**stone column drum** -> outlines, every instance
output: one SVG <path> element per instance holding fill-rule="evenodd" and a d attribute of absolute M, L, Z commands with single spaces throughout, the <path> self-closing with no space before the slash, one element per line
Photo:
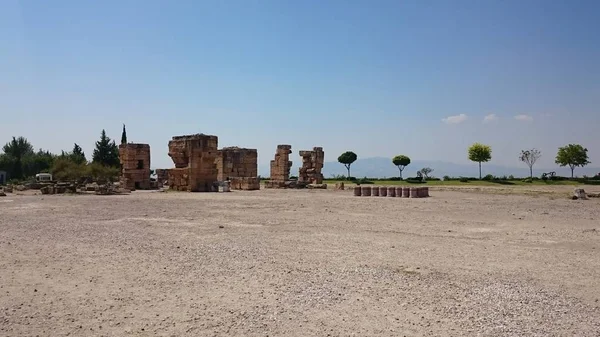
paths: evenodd
<path fill-rule="evenodd" d="M 395 197 L 395 187 L 389 187 L 388 190 L 388 197 Z"/>
<path fill-rule="evenodd" d="M 395 196 L 398 197 L 402 197 L 402 187 L 396 187 L 395 190 Z"/>
<path fill-rule="evenodd" d="M 354 196 L 361 196 L 361 187 L 359 186 L 355 186 L 354 189 Z"/>
<path fill-rule="evenodd" d="M 363 186 L 362 189 L 361 194 L 362 192 L 362 196 L 371 196 L 371 192 L 372 188 L 369 186 Z"/>
<path fill-rule="evenodd" d="M 380 189 L 378 188 L 380 187 L 374 186 L 373 185 L 371 192 L 372 190 L 372 196 L 376 196 L 375 197 L 379 196 Z"/>
<path fill-rule="evenodd" d="M 419 194 L 418 188 L 414 187 L 410 188 L 410 197 L 413 198 L 417 198 L 419 197 L 418 192 Z"/>
<path fill-rule="evenodd" d="M 406 198 L 410 197 L 410 188 L 408 187 L 403 187 L 402 192 L 402 197 Z"/>
<path fill-rule="evenodd" d="M 386 197 L 387 195 L 387 190 L 388 190 L 386 186 L 382 186 L 380 187 L 379 188 L 379 195 L 383 197 Z"/>

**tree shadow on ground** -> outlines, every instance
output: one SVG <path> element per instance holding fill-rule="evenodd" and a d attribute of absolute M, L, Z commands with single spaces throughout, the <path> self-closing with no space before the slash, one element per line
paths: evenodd
<path fill-rule="evenodd" d="M 515 185 L 515 183 L 510 181 L 500 180 L 491 180 L 490 182 L 503 185 Z"/>

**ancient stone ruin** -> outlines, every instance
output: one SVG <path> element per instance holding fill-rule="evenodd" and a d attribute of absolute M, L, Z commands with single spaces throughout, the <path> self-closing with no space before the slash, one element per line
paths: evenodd
<path fill-rule="evenodd" d="M 388 187 L 384 186 L 362 186 L 358 185 L 353 188 L 354 196 L 371 196 L 382 197 L 413 198 L 424 198 L 429 197 L 429 187 L 406 187 L 392 186 Z"/>
<path fill-rule="evenodd" d="M 208 192 L 217 190 L 216 184 L 218 173 L 217 166 L 215 162 L 218 154 L 218 137 L 211 135 L 198 134 L 194 135 L 176 136 L 169 142 L 169 155 L 175 164 L 175 168 L 168 170 L 168 180 L 170 189 L 181 191 L 198 192 Z"/>
<path fill-rule="evenodd" d="M 292 163 L 289 159 L 289 155 L 291 154 L 291 145 L 278 145 L 274 159 L 270 163 L 270 180 L 266 183 L 265 187 L 270 188 L 281 188 L 285 187 L 289 180 Z"/>
<path fill-rule="evenodd" d="M 166 169 L 156 169 L 155 172 L 157 178 L 156 178 L 159 185 L 162 185 L 168 182 L 168 170 Z"/>
<path fill-rule="evenodd" d="M 314 147 L 312 151 L 300 151 L 299 153 L 302 158 L 302 166 L 299 170 L 298 182 L 301 184 L 323 184 L 323 176 L 321 172 L 324 164 L 324 153 L 322 147 Z"/>
<path fill-rule="evenodd" d="M 131 190 L 142 189 L 150 189 L 150 146 L 146 144 L 127 143 L 119 145 L 119 156 L 121 167 L 120 181 L 121 187 Z"/>
<path fill-rule="evenodd" d="M 227 147 L 218 151 L 216 163 L 218 173 L 217 178 L 219 182 L 228 181 L 230 188 L 236 190 L 256 190 L 260 189 L 260 182 L 258 176 L 258 154 L 256 149 L 250 149 L 235 147 Z"/>

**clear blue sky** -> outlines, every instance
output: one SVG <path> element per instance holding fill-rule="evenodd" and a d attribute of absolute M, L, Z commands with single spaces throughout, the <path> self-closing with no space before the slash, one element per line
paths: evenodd
<path fill-rule="evenodd" d="M 276 144 L 289 143 L 297 150 L 323 145 L 328 162 L 346 150 L 353 150 L 361 157 L 407 154 L 414 159 L 435 159 L 466 164 L 466 147 L 477 140 L 493 146 L 493 163 L 520 167 L 517 157 L 521 148 L 537 147 L 544 153 L 540 166 L 552 166 L 557 147 L 575 141 L 589 148 L 592 162 L 600 164 L 600 1 L 485 1 L 280 1 L 24 1 L 4 0 L 0 2 L 0 143 L 8 141 L 11 136 L 25 135 L 35 146 L 57 152 L 71 149 L 74 141 L 81 145 L 89 157 L 103 127 L 113 139 L 120 139 L 121 123 L 127 124 L 129 140 L 151 144 L 153 167 L 173 167 L 167 153 L 167 141 L 174 135 L 203 132 L 218 135 L 220 146 L 257 147 L 262 165 L 272 159 Z"/>

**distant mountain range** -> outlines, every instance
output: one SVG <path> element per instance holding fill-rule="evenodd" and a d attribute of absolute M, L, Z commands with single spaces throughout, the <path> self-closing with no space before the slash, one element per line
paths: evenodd
<path fill-rule="evenodd" d="M 469 164 L 457 164 L 440 161 L 434 161 L 418 160 L 411 163 L 403 172 L 403 177 L 416 176 L 416 171 L 422 168 L 427 167 L 434 169 L 431 175 L 440 178 L 446 175 L 454 177 L 464 176 L 467 177 L 475 177 L 479 176 L 477 163 Z M 359 159 L 351 165 L 351 175 L 357 177 L 383 178 L 390 177 L 397 177 L 399 174 L 398 169 L 392 165 L 389 158 L 379 157 Z M 529 176 L 529 170 L 525 164 L 524 167 L 509 167 L 487 163 L 484 163 L 482 167 L 482 175 L 491 174 L 497 176 L 512 175 L 516 177 L 525 177 Z M 341 164 L 337 162 L 326 162 L 322 171 L 325 178 L 329 178 L 335 175 L 347 175 L 345 167 Z M 564 176 L 571 176 L 570 168 L 566 167 L 540 168 L 536 170 L 535 166 L 533 172 L 535 176 L 541 176 L 542 173 L 554 171 L 557 175 Z M 593 176 L 600 173 L 600 168 L 594 167 L 587 167 L 581 168 L 579 167 L 575 169 L 576 176 Z M 269 176 L 270 169 L 268 165 L 259 165 L 259 174 L 262 176 Z M 290 175 L 297 176 L 298 172 L 298 166 L 295 161 Z"/>

